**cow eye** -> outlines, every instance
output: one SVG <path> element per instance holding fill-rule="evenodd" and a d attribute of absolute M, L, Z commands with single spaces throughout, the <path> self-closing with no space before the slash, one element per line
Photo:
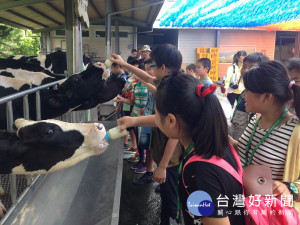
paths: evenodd
<path fill-rule="evenodd" d="M 53 135 L 54 131 L 51 129 L 50 128 L 47 132 L 47 135 Z"/>

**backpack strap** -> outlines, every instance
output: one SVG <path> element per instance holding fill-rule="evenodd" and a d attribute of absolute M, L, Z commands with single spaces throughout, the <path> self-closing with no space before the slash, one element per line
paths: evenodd
<path fill-rule="evenodd" d="M 183 184 L 188 194 L 190 194 L 187 189 L 184 180 L 184 171 L 186 166 L 191 163 L 197 161 L 201 161 L 211 163 L 216 165 L 220 167 L 226 171 L 234 177 L 237 181 L 243 185 L 242 176 L 243 169 L 238 155 L 235 149 L 229 143 L 229 146 L 237 164 L 238 170 L 238 172 L 226 161 L 224 159 L 214 156 L 209 159 L 205 159 L 198 155 L 193 155 L 185 164 L 182 171 L 182 178 Z"/>

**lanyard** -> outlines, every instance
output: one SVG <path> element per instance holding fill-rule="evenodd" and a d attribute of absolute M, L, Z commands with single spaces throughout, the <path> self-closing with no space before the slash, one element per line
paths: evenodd
<path fill-rule="evenodd" d="M 189 154 L 194 147 L 194 143 L 192 141 L 188 146 L 184 152 L 183 156 L 178 169 L 178 176 L 177 174 L 178 181 L 178 185 L 181 178 L 183 166 L 183 162 L 185 157 Z M 177 214 L 176 219 L 179 220 L 180 218 L 180 214 L 181 206 L 179 197 L 177 194 Z"/>
<path fill-rule="evenodd" d="M 253 157 L 255 153 L 258 148 L 265 140 L 275 128 L 276 127 L 281 123 L 286 116 L 288 112 L 288 110 L 286 106 L 284 110 L 284 111 L 280 117 L 279 117 L 268 131 L 260 141 L 255 147 L 252 152 L 250 158 L 248 162 L 248 156 L 250 148 L 250 145 L 255 132 L 256 132 L 256 129 L 261 118 L 261 117 L 258 119 L 254 127 L 251 135 L 248 141 L 245 151 L 245 162 L 243 168 L 251 164 Z"/>
<path fill-rule="evenodd" d="M 199 83 L 204 84 L 204 82 L 208 79 L 208 75 L 207 75 L 202 82 Z"/>
<path fill-rule="evenodd" d="M 244 90 L 240 95 L 237 101 L 237 103 L 235 109 L 233 113 L 231 122 L 232 122 L 234 117 L 236 113 L 240 103 L 242 99 L 242 97 Z"/>

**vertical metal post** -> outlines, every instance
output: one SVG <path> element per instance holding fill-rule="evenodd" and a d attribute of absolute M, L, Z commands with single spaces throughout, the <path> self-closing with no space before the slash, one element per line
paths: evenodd
<path fill-rule="evenodd" d="M 28 95 L 24 95 L 26 96 L 23 96 L 23 117 L 28 120 L 29 120 L 29 110 Z M 31 175 L 26 175 L 27 185 L 28 186 L 30 186 L 32 182 Z"/>
<path fill-rule="evenodd" d="M 13 129 L 13 114 L 12 101 L 10 101 L 6 103 L 6 110 L 7 126 L 7 131 L 12 131 Z"/>
<path fill-rule="evenodd" d="M 134 25 L 133 30 L 133 48 L 136 49 L 137 49 L 137 27 L 138 26 Z"/>
<path fill-rule="evenodd" d="M 6 109 L 7 127 L 7 131 L 12 131 L 13 129 L 13 114 L 12 101 L 10 101 L 6 103 Z M 17 204 L 16 203 L 17 195 L 16 178 L 16 175 L 9 175 L 10 189 L 11 200 L 13 205 Z"/>
<path fill-rule="evenodd" d="M 65 20 L 66 26 L 65 31 L 66 37 L 66 41 L 67 53 L 66 51 L 67 59 L 67 76 L 71 76 L 72 75 L 74 71 L 73 60 L 73 48 L 74 44 L 73 39 L 73 31 L 74 11 L 74 5 L 73 0 L 64 0 L 65 12 Z"/>
<path fill-rule="evenodd" d="M 120 49 L 119 45 L 120 47 L 119 38 L 119 23 L 117 19 L 115 22 L 115 53 L 120 54 Z"/>
<path fill-rule="evenodd" d="M 78 73 L 83 71 L 83 59 L 82 42 L 82 30 L 81 23 L 79 19 L 80 18 L 75 18 L 75 25 L 74 29 L 75 45 L 74 44 L 75 52 L 75 58 L 73 64 L 74 62 L 75 68 L 75 73 Z"/>
<path fill-rule="evenodd" d="M 36 118 L 37 122 L 39 120 L 41 120 L 41 111 L 40 96 L 40 91 L 37 91 L 36 94 Z"/>
<path fill-rule="evenodd" d="M 105 41 L 106 49 L 106 57 L 108 57 L 111 53 L 111 16 L 109 15 L 111 7 L 111 1 L 109 0 L 105 0 L 105 13 L 106 17 L 105 22 L 105 33 L 106 37 Z"/>
<path fill-rule="evenodd" d="M 29 118 L 29 108 L 28 99 L 28 95 L 25 95 L 23 98 L 23 117 L 28 120 Z"/>

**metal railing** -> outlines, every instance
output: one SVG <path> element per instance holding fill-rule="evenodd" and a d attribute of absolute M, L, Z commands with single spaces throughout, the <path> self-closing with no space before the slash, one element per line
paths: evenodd
<path fill-rule="evenodd" d="M 12 101 L 23 97 L 23 115 L 25 119 L 30 119 L 28 95 L 35 93 L 36 95 L 36 120 L 41 120 L 41 111 L 40 94 L 40 90 L 45 89 L 52 87 L 56 89 L 58 84 L 67 79 L 64 79 L 47 84 L 27 90 L 10 95 L 0 98 L 0 104 L 6 104 L 7 131 L 13 131 L 13 121 L 14 123 L 13 112 Z M 17 186 L 16 175 L 9 175 L 10 190 L 10 194 L 12 205 L 5 216 L 2 221 L 4 221 L 6 217 L 8 217 L 17 203 L 24 194 L 25 192 L 29 190 L 31 184 L 38 179 L 40 175 L 39 175 L 32 181 L 31 175 L 26 175 L 27 183 L 27 188 L 25 189 L 23 194 L 20 195 L 19 199 L 17 199 Z M 87 110 L 83 112 L 75 112 L 67 113 L 56 119 L 58 119 L 69 122 L 86 122 L 88 121 Z M 81 116 L 81 121 L 79 120 Z"/>

